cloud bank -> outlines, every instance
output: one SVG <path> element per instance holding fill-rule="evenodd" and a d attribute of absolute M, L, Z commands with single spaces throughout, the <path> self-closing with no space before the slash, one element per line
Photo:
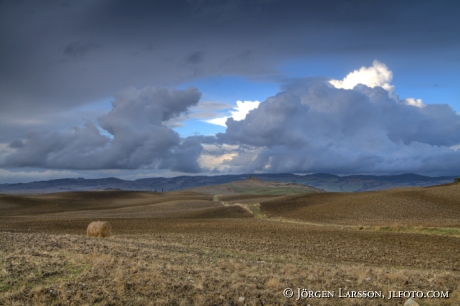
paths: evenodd
<path fill-rule="evenodd" d="M 0 2 L 0 102 L 0 113 L 22 117 L 27 109 L 46 112 L 89 103 L 107 97 L 131 84 L 142 89 L 146 84 L 163 85 L 175 85 L 193 79 L 220 75 L 247 76 L 262 76 L 279 73 L 280 65 L 294 58 L 325 55 L 361 58 L 374 53 L 400 54 L 404 61 L 445 66 L 453 59 L 437 55 L 439 50 L 449 50 L 457 57 L 460 38 L 459 2 L 455 0 L 436 1 L 426 0 L 387 1 L 354 1 L 350 4 L 340 0 L 273 0 L 163 1 L 113 1 L 100 0 L 62 1 L 5 0 Z M 420 22 L 407 22 L 414 19 Z"/>
<path fill-rule="evenodd" d="M 415 100 L 410 98 L 401 100 L 393 94 L 394 88 L 390 83 L 392 74 L 384 64 L 374 60 L 373 66 L 368 68 L 364 67 L 351 73 L 342 81 L 313 79 L 298 80 L 284 86 L 284 91 L 268 99 L 248 114 L 244 120 L 237 121 L 229 117 L 226 132 L 217 135 L 217 139 L 223 143 L 245 146 L 249 149 L 225 163 L 240 172 L 319 172 L 342 173 L 397 173 L 412 172 L 428 174 L 454 174 L 460 172 L 460 152 L 456 149 L 460 143 L 460 116 L 447 104 L 424 105 L 421 100 Z M 251 150 L 258 150 L 257 154 L 251 154 Z"/>
<path fill-rule="evenodd" d="M 84 127 L 75 127 L 72 131 L 41 134 L 30 132 L 25 139 L 18 139 L 9 144 L 9 149 L 15 151 L 5 156 L 2 166 L 7 167 L 32 167 L 62 169 L 77 169 L 81 170 L 96 169 L 140 169 L 144 168 L 161 169 L 184 172 L 197 172 L 202 171 L 197 161 L 202 149 L 201 144 L 191 138 L 182 140 L 176 132 L 164 125 L 169 120 L 179 116 L 198 103 L 201 93 L 195 88 L 189 88 L 182 90 L 147 87 L 141 90 L 131 87 L 115 96 L 111 111 L 98 119 L 99 127 L 104 131 L 103 135 L 94 122 L 87 121 Z"/>
<path fill-rule="evenodd" d="M 367 173 L 372 174 L 393 174 L 409 172 L 432 175 L 457 175 L 460 171 L 460 116 L 448 104 L 425 104 L 421 101 L 410 98 L 400 99 L 394 92 L 394 86 L 390 83 L 392 72 L 382 63 L 375 61 L 371 67 L 364 67 L 351 73 L 341 81 L 318 78 L 297 79 L 282 86 L 281 91 L 263 102 L 239 101 L 230 118 L 225 118 L 227 130 L 214 136 L 193 136 L 182 139 L 167 124 L 188 113 L 191 108 L 221 109 L 224 105 L 216 102 L 199 105 L 201 94 L 195 87 L 183 90 L 147 87 L 141 90 L 131 87 L 116 95 L 110 112 L 100 117 L 97 122 L 86 122 L 85 127 L 77 127 L 70 131 L 39 134 L 30 132 L 25 139 L 16 139 L 3 149 L 2 167 L 86 170 L 115 169 L 154 169 L 188 173 L 248 173 L 253 172 L 294 173 L 325 172 L 341 174 Z"/>

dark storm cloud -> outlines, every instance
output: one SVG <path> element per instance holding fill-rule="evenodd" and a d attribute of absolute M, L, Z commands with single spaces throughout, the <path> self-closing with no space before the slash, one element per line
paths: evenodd
<path fill-rule="evenodd" d="M 368 51 L 403 52 L 408 56 L 413 51 L 424 50 L 427 59 L 434 60 L 430 51 L 460 45 L 460 20 L 457 13 L 460 5 L 459 1 L 385 1 L 359 0 L 353 1 L 331 0 L 306 1 L 298 0 L 272 1 L 222 0 L 208 1 L 164 0 L 156 1 L 86 0 L 70 2 L 66 5 L 53 1 L 10 1 L 0 2 L 0 102 L 0 113 L 26 117 L 30 108 L 35 112 L 55 111 L 105 98 L 131 85 L 139 88 L 151 84 L 157 86 L 172 85 L 198 77 L 222 75 L 263 76 L 276 74 L 280 64 L 292 58 L 318 54 L 363 54 Z"/>
<path fill-rule="evenodd" d="M 186 62 L 190 63 L 191 64 L 198 64 L 203 61 L 204 57 L 204 53 L 202 51 L 198 51 L 194 52 L 186 57 Z"/>
<path fill-rule="evenodd" d="M 84 55 L 92 49 L 97 48 L 97 46 L 93 44 L 89 43 L 83 43 L 79 41 L 75 42 L 73 42 L 66 46 L 64 50 L 64 54 L 73 57 L 77 58 L 82 56 Z"/>
<path fill-rule="evenodd" d="M 176 146 L 169 156 L 163 159 L 161 163 L 158 168 L 161 169 L 166 169 L 172 171 L 182 172 L 193 173 L 201 172 L 202 170 L 197 161 L 201 154 L 203 148 L 198 138 L 194 137 L 187 137 L 184 141 L 180 146 Z"/>
<path fill-rule="evenodd" d="M 217 139 L 222 143 L 245 145 L 261 149 L 254 160 L 236 157 L 226 164 L 251 171 L 266 171 L 280 173 L 291 172 L 374 173 L 393 173 L 410 172 L 440 174 L 454 174 L 460 172 L 460 150 L 455 151 L 454 146 L 460 144 L 460 116 L 448 105 L 426 105 L 422 107 L 408 105 L 394 97 L 390 97 L 388 92 L 380 87 L 371 88 L 359 84 L 352 90 L 337 89 L 328 83 L 317 79 L 307 79 L 284 86 L 286 90 L 268 99 L 257 108 L 249 113 L 243 121 L 236 121 L 231 118 L 227 121 L 227 132 L 217 134 Z"/>
<path fill-rule="evenodd" d="M 436 50 L 456 50 L 460 45 L 460 2 L 455 0 L 435 1 L 320 0 L 314 1 L 292 0 L 167 0 L 151 1 L 85 0 L 63 3 L 54 1 L 0 0 L 0 144 L 1 152 L 15 151 L 2 160 L 4 166 L 82 169 L 123 169 L 152 168 L 194 172 L 200 171 L 197 159 L 202 149 L 201 143 L 215 143 L 215 137 L 190 137 L 184 140 L 167 125 L 185 114 L 201 97 L 197 90 L 154 89 L 209 76 L 243 76 L 252 79 L 282 79 L 278 68 L 287 61 L 314 55 L 364 55 L 367 51 L 399 54 L 402 59 L 411 60 L 416 53 L 416 63 L 436 65 L 453 59 L 436 57 Z M 218 141 L 244 145 L 260 150 L 255 160 L 244 154 L 227 163 L 246 171 L 307 171 L 356 172 L 369 166 L 368 171 L 399 169 L 458 169 L 458 153 L 447 147 L 458 144 L 458 117 L 448 105 L 430 105 L 418 108 L 390 99 L 382 89 L 361 87 L 348 91 L 333 88 L 316 79 L 305 82 L 291 83 L 283 93 L 269 99 L 240 123 L 229 118 L 227 134 L 219 134 Z M 128 86 L 145 89 L 128 89 L 116 97 L 112 111 L 97 120 L 104 133 L 92 122 L 71 131 L 51 132 L 36 128 L 41 118 L 66 111 L 109 97 Z M 23 139 L 24 130 L 35 130 Z M 155 88 L 143 88 L 151 83 Z"/>
<path fill-rule="evenodd" d="M 16 140 L 12 142 L 9 145 L 10 148 L 14 148 L 14 149 L 23 147 L 24 145 L 24 143 L 20 140 Z"/>
<path fill-rule="evenodd" d="M 7 167 L 30 167 L 64 169 L 136 169 L 144 167 L 186 172 L 197 172 L 202 171 L 197 162 L 202 149 L 201 144 L 192 138 L 181 141 L 179 135 L 171 129 L 164 126 L 163 123 L 187 111 L 189 107 L 196 105 L 202 95 L 196 88 L 188 88 L 184 90 L 147 87 L 141 90 L 130 88 L 116 95 L 115 99 L 112 104 L 113 108 L 109 113 L 99 118 L 99 126 L 112 136 L 102 135 L 96 125 L 92 122 L 87 122 L 85 127 L 77 127 L 69 132 L 59 132 L 41 134 L 35 133 L 29 133 L 24 141 L 14 140 L 9 147 L 16 150 L 7 156 L 2 166 Z"/>

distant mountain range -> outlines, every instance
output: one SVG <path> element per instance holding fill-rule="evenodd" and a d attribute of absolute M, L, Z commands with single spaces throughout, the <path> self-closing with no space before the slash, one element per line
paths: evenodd
<path fill-rule="evenodd" d="M 289 174 L 252 174 L 209 176 L 181 176 L 169 178 L 164 177 L 139 179 L 134 181 L 124 180 L 112 177 L 97 179 L 71 178 L 26 183 L 6 184 L 0 184 L 0 193 L 47 193 L 77 191 L 100 190 L 126 190 L 149 191 L 168 191 L 181 190 L 200 186 L 224 184 L 236 181 L 245 180 L 251 177 L 256 177 L 260 180 L 267 181 L 293 183 L 307 185 L 327 191 L 342 192 L 348 192 L 378 190 L 408 186 L 429 186 L 453 182 L 455 177 L 431 177 L 414 174 L 391 175 L 385 176 L 361 175 L 339 176 L 330 174 L 320 173 L 315 174 L 301 175 Z"/>

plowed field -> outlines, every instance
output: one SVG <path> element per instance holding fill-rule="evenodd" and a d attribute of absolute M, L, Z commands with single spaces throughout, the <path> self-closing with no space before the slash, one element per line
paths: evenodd
<path fill-rule="evenodd" d="M 290 218 L 303 221 L 350 225 L 403 226 L 460 227 L 460 184 L 447 185 L 449 186 L 404 188 L 381 191 L 357 193 L 321 193 L 302 195 L 296 195 L 280 197 L 261 202 L 261 210 L 268 216 Z"/>
<path fill-rule="evenodd" d="M 211 196 L 194 193 L 146 193 L 108 192 L 76 193 L 36 196 L 0 196 L 0 305 L 403 305 L 407 297 L 389 298 L 392 291 L 448 293 L 448 298 L 413 298 L 421 305 L 460 305 L 460 250 L 458 197 L 459 185 L 431 188 L 411 188 L 370 193 L 293 195 L 284 197 L 238 196 Z M 113 236 L 108 238 L 89 238 L 85 236 L 86 225 L 95 220 L 106 220 L 113 226 Z M 335 293 L 333 298 L 297 297 L 302 288 L 311 292 L 327 291 Z M 381 293 L 381 297 L 365 298 L 339 297 L 339 289 L 343 294 L 355 291 Z M 287 288 L 292 288 L 294 296 L 288 299 L 282 293 Z M 252 209 L 261 208 L 258 215 L 250 213 L 248 202 Z M 254 203 L 262 199 L 260 207 Z"/>

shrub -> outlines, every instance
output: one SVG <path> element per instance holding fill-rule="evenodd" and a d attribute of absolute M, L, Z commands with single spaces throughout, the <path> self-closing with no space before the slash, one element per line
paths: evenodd
<path fill-rule="evenodd" d="M 87 236 L 90 237 L 108 237 L 112 235 L 112 229 L 111 225 L 107 222 L 103 221 L 96 221 L 90 223 L 87 228 Z"/>
<path fill-rule="evenodd" d="M 456 183 L 460 183 L 460 177 L 458 177 L 454 179 L 455 184 Z"/>

